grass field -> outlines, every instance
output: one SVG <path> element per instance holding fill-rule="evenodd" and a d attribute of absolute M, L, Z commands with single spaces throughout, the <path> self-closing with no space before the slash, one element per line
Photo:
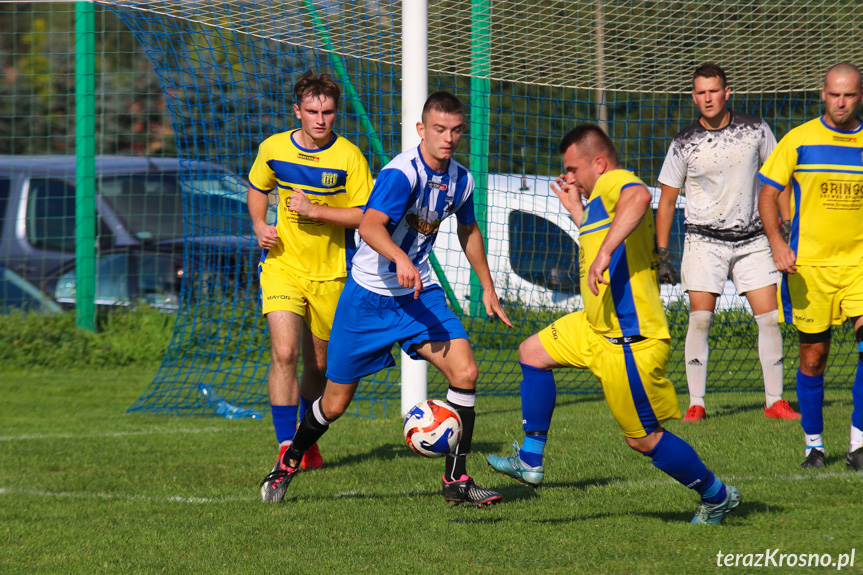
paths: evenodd
<path fill-rule="evenodd" d="M 508 454 L 513 439 L 521 439 L 519 398 L 480 398 L 474 449 L 467 466 L 479 483 L 501 490 L 506 502 L 491 509 L 447 508 L 439 493 L 442 462 L 422 459 L 404 446 L 399 419 L 343 418 L 320 442 L 327 466 L 296 478 L 283 505 L 262 505 L 257 486 L 276 456 L 270 419 L 251 421 L 130 415 L 123 412 L 145 388 L 155 370 L 138 368 L 124 370 L 5 372 L 0 383 L 0 573 L 707 573 L 717 571 L 717 553 L 760 553 L 777 548 L 783 553 L 844 554 L 856 549 L 855 565 L 841 572 L 863 572 L 863 544 L 858 545 L 863 503 L 863 476 L 844 467 L 851 402 L 849 391 L 828 392 L 825 409 L 828 468 L 816 471 L 801 470 L 802 440 L 799 424 L 763 419 L 760 393 L 709 395 L 711 418 L 699 424 L 669 423 L 668 428 L 689 440 L 721 478 L 743 489 L 743 502 L 721 527 L 688 526 L 698 502 L 695 494 L 677 484 L 626 447 L 601 397 L 565 396 L 559 400 L 548 450 L 546 484 L 540 489 L 526 488 L 492 472 L 484 463 L 485 453 Z M 834 567 L 794 568 L 774 572 L 833 573 Z"/>

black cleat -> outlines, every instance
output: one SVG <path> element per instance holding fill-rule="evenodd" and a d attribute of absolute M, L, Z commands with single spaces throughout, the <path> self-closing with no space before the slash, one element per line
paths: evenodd
<path fill-rule="evenodd" d="M 502 496 L 497 492 L 491 489 L 481 487 L 475 484 L 474 480 L 463 474 L 461 480 L 448 483 L 444 480 L 443 483 L 442 493 L 446 501 L 454 506 L 464 503 L 468 503 L 480 508 L 490 506 L 498 503 L 502 500 Z"/>
<path fill-rule="evenodd" d="M 801 466 L 808 469 L 813 468 L 824 468 L 826 464 L 825 455 L 823 451 L 818 449 L 812 449 Z"/>
<path fill-rule="evenodd" d="M 863 469 L 863 447 L 860 447 L 852 452 L 848 452 L 845 457 L 845 462 L 847 467 L 851 469 L 859 471 Z"/>
<path fill-rule="evenodd" d="M 278 460 L 271 473 L 268 474 L 262 482 L 260 491 L 262 502 L 280 503 L 283 501 L 289 484 L 299 471 L 300 467 L 294 468 L 287 465 L 286 447 L 281 450 Z"/>

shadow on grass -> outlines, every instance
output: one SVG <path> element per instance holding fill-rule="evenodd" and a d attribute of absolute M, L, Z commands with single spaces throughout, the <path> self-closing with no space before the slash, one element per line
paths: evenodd
<path fill-rule="evenodd" d="M 352 454 L 335 459 L 329 459 L 324 451 L 325 467 L 336 467 L 352 465 L 364 462 L 371 458 L 376 459 L 391 460 L 408 455 L 414 454 L 405 442 L 381 444 L 368 450 Z M 468 459 L 468 466 L 485 466 L 485 454 L 493 453 L 501 448 L 499 443 L 487 441 L 473 441 L 471 449 L 471 453 Z M 322 453 L 326 445 L 322 444 Z M 438 458 L 441 462 L 443 466 L 443 458 Z M 414 456 L 423 457 L 418 455 Z"/>
<path fill-rule="evenodd" d="M 763 514 L 770 514 L 774 515 L 781 514 L 785 509 L 781 506 L 773 505 L 769 506 L 759 501 L 744 502 L 727 517 L 731 518 L 731 522 L 722 522 L 732 528 L 740 519 L 747 519 L 750 515 Z M 697 504 L 689 511 L 683 509 L 672 511 L 640 511 L 626 514 L 635 516 L 656 519 L 666 523 L 676 524 L 683 523 L 688 523 L 692 520 Z M 535 523 L 552 524 L 561 524 L 590 521 L 611 518 L 618 518 L 622 515 L 618 513 L 597 513 L 589 515 L 574 517 L 536 520 Z M 738 526 L 743 527 L 742 523 Z"/>

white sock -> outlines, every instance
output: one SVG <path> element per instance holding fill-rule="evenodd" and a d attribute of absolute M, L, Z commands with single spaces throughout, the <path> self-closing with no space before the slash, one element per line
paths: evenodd
<path fill-rule="evenodd" d="M 852 425 L 850 429 L 850 443 L 849 452 L 852 452 L 863 446 L 863 430 L 859 429 Z"/>
<path fill-rule="evenodd" d="M 766 404 L 768 408 L 781 399 L 783 388 L 783 344 L 778 319 L 778 309 L 764 314 L 755 315 L 755 320 L 758 327 L 758 350 L 764 381 Z"/>
<path fill-rule="evenodd" d="M 687 379 L 690 396 L 690 405 L 698 405 L 704 407 L 704 398 L 706 391 L 707 366 L 709 353 L 708 338 L 713 319 L 713 312 L 701 310 L 699 311 L 690 311 L 688 329 L 685 342 L 685 358 Z"/>
<path fill-rule="evenodd" d="M 805 455 L 808 456 L 812 449 L 818 449 L 824 452 L 823 440 L 822 439 L 821 434 L 815 434 L 813 435 L 805 434 L 805 438 L 806 448 Z"/>

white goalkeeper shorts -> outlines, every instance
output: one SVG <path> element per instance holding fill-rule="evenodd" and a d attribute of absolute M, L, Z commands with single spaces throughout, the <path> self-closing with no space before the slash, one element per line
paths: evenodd
<path fill-rule="evenodd" d="M 681 281 L 684 291 L 707 292 L 717 294 L 723 293 L 726 280 L 730 278 L 739 294 L 779 283 L 781 274 L 776 270 L 768 240 L 763 234 L 750 240 L 735 242 L 724 241 L 688 233 L 685 237 L 681 266 Z"/>

